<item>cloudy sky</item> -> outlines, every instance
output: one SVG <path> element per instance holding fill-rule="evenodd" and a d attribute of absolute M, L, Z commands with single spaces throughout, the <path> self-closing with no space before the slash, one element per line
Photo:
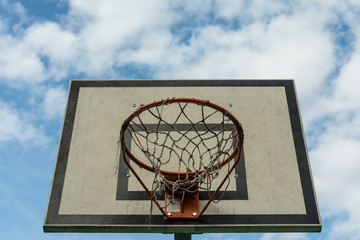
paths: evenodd
<path fill-rule="evenodd" d="M 70 79 L 295 79 L 323 225 L 322 234 L 213 234 L 195 235 L 192 239 L 258 239 L 263 240 L 284 239 L 360 239 L 360 88 L 360 0 L 296 0 L 292 1 L 268 0 L 175 0 L 171 1 L 159 0 L 24 0 L 20 1 L 0 0 L 0 239 L 134 239 L 138 238 L 159 239 L 173 239 L 172 235 L 151 234 L 43 234 L 42 226 L 57 148 L 66 97 Z"/>

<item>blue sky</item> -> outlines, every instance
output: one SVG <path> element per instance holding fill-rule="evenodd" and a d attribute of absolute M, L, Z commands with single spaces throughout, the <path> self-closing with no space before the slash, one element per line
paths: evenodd
<path fill-rule="evenodd" d="M 0 0 L 0 239 L 136 239 L 140 238 L 159 239 L 173 239 L 173 235 L 147 234 L 43 234 L 42 227 L 61 126 L 69 79 L 215 79 L 275 79 L 280 78 L 295 79 L 323 225 L 323 231 L 319 234 L 213 234 L 195 235 L 192 239 L 259 239 L 264 240 L 281 239 L 360 239 L 360 173 L 360 44 L 360 4 L 359 0 L 296 1 L 234 0 L 190 1 L 134 0 L 130 1 L 100 0 L 41 0 L 22 1 Z"/>

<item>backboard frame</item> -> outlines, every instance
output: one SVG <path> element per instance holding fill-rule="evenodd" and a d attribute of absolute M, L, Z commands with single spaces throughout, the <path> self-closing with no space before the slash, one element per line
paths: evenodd
<path fill-rule="evenodd" d="M 208 233 L 231 232 L 321 232 L 321 223 L 312 177 L 296 93 L 294 81 L 290 80 L 71 80 L 62 129 L 49 198 L 48 205 L 43 227 L 45 232 L 115 232 L 160 233 Z M 149 214 L 131 216 L 127 215 L 106 214 L 102 215 L 96 214 L 59 214 L 60 207 L 67 167 L 67 162 L 73 131 L 75 117 L 77 110 L 77 105 L 80 88 L 98 88 L 143 88 L 166 87 L 172 88 L 181 87 L 195 88 L 202 87 L 271 87 L 281 87 L 285 89 L 298 166 L 306 214 L 242 214 L 230 216 L 226 215 L 205 215 L 198 221 L 176 221 L 166 222 L 161 215 L 152 216 L 152 223 L 150 229 L 148 223 Z M 246 129 L 244 125 L 245 139 L 246 143 Z M 244 199 L 248 198 L 241 195 Z"/>

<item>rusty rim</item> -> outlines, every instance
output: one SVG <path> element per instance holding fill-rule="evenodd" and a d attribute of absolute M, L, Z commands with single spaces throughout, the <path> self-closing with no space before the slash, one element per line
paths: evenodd
<path fill-rule="evenodd" d="M 243 144 L 243 130 L 241 125 L 239 122 L 229 111 L 222 107 L 210 102 L 211 101 L 192 98 L 167 98 L 169 99 L 155 101 L 146 105 L 142 105 L 126 119 L 122 125 L 120 133 L 120 138 L 121 148 L 124 153 L 133 161 L 142 168 L 146 169 L 150 171 L 154 172 L 153 168 L 140 160 L 131 153 L 129 149 L 126 145 L 125 138 L 125 132 L 128 128 L 132 120 L 143 112 L 154 107 L 164 105 L 168 105 L 174 103 L 191 103 L 206 106 L 216 110 L 220 112 L 230 119 L 234 125 L 236 129 L 237 135 L 237 142 L 236 146 L 231 154 L 217 166 L 220 167 L 227 163 L 236 156 L 239 151 L 240 151 Z M 195 171 L 190 172 L 180 172 L 164 170 L 160 169 L 160 172 L 164 175 L 178 175 L 195 174 Z M 205 171 L 205 169 L 201 169 L 198 173 Z"/>

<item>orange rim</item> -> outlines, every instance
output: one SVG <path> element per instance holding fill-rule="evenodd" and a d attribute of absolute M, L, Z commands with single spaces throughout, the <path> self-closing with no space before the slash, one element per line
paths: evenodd
<path fill-rule="evenodd" d="M 236 156 L 236 155 L 240 150 L 243 144 L 243 130 L 241 125 L 237 119 L 228 111 L 222 107 L 210 102 L 211 101 L 192 98 L 167 98 L 169 99 L 155 101 L 152 103 L 145 105 L 141 105 L 139 109 L 138 109 L 127 118 L 122 125 L 120 133 L 120 140 L 122 151 L 133 161 L 139 166 L 150 171 L 154 172 L 153 168 L 140 160 L 133 155 L 130 151 L 126 145 L 125 138 L 125 132 L 133 119 L 143 112 L 147 110 L 156 106 L 167 105 L 174 103 L 194 103 L 199 105 L 203 105 L 214 109 L 222 113 L 231 120 L 235 127 L 237 132 L 237 142 L 236 146 L 234 150 L 226 159 L 216 166 L 220 167 L 227 163 Z M 179 172 L 163 170 L 160 169 L 160 172 L 164 175 L 177 175 L 196 174 L 195 170 L 189 173 L 190 172 Z M 202 173 L 206 169 L 202 169 L 197 173 Z"/>

